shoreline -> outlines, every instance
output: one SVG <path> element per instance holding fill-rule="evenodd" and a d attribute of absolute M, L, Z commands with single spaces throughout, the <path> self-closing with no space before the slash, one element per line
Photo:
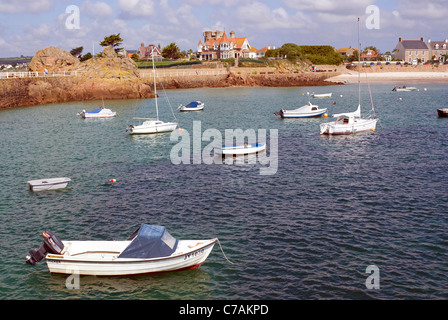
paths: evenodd
<path fill-rule="evenodd" d="M 362 83 L 384 83 L 402 85 L 408 83 L 448 83 L 448 72 L 430 72 L 411 71 L 407 72 L 361 72 L 360 81 Z M 325 80 L 325 81 L 337 83 L 352 84 L 358 83 L 358 72 L 350 72 L 331 77 Z"/>
<path fill-rule="evenodd" d="M 126 81 L 102 79 L 91 79 L 87 81 L 81 78 L 67 78 L 63 79 L 51 78 L 47 79 L 37 78 L 30 78 L 26 79 L 6 79 L 0 80 L 0 111 L 16 107 L 31 106 L 52 103 L 95 100 L 99 96 L 107 96 L 111 99 L 146 98 L 152 98 L 152 82 L 147 78 L 140 78 L 135 81 Z M 358 73 L 348 69 L 332 73 L 326 72 L 280 73 L 261 74 L 237 73 L 231 71 L 227 74 L 198 77 L 175 77 L 164 80 L 164 89 L 184 89 L 230 87 L 291 87 L 349 85 L 358 83 Z M 397 86 L 419 83 L 448 83 L 448 70 L 441 72 L 407 71 L 403 72 L 361 72 L 360 83 L 390 84 Z"/>

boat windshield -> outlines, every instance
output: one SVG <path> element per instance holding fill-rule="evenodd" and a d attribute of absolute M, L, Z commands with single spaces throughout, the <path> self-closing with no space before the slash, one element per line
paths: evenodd
<path fill-rule="evenodd" d="M 131 237 L 132 241 L 117 258 L 138 258 L 143 259 L 156 258 L 170 256 L 177 248 L 178 240 L 171 236 L 163 226 L 159 226 L 143 224 Z"/>

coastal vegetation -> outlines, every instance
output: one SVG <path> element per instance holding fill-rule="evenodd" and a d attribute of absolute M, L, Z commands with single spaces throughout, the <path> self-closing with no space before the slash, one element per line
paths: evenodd
<path fill-rule="evenodd" d="M 334 47 L 327 45 L 304 45 L 300 46 L 296 44 L 292 43 L 287 43 L 276 49 L 267 50 L 265 57 L 270 58 L 285 58 L 292 62 L 303 61 L 308 60 L 310 63 L 318 65 L 340 65 L 344 59 L 342 55 L 335 51 Z"/>

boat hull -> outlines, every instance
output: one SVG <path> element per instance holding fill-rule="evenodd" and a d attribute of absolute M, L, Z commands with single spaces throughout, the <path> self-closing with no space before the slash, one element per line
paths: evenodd
<path fill-rule="evenodd" d="M 83 111 L 79 113 L 80 116 L 85 119 L 92 119 L 97 118 L 95 119 L 102 118 L 109 118 L 116 117 L 117 113 L 112 111 L 109 109 L 103 109 L 99 112 L 87 112 L 83 110 Z"/>
<path fill-rule="evenodd" d="M 290 111 L 286 110 L 280 113 L 280 116 L 283 118 L 305 118 L 320 117 L 324 115 L 326 113 L 327 109 L 319 109 L 318 111 L 312 112 L 296 112 L 293 110 Z"/>
<path fill-rule="evenodd" d="M 229 155 L 236 155 L 234 156 L 252 154 L 264 151 L 266 148 L 266 144 L 264 143 L 257 143 L 259 144 L 255 144 L 244 146 L 246 145 L 240 146 L 225 147 L 215 148 L 214 150 L 216 155 L 220 155 L 224 156 Z"/>
<path fill-rule="evenodd" d="M 129 130 L 128 128 L 130 134 L 134 135 L 141 134 L 155 134 L 160 133 L 171 132 L 175 130 L 177 126 L 177 123 L 160 123 L 156 124 L 152 123 L 148 124 L 143 123 L 142 125 L 130 126 Z"/>
<path fill-rule="evenodd" d="M 182 252 L 175 251 L 171 256 L 160 258 L 146 259 L 124 258 L 117 258 L 119 252 L 95 252 L 90 255 L 82 254 L 69 255 L 66 253 L 61 255 L 53 254 L 47 254 L 45 258 L 48 268 L 51 273 L 101 276 L 123 276 L 145 274 L 168 272 L 193 269 L 197 268 L 204 263 L 211 252 L 217 239 L 187 241 L 192 243 L 191 248 Z"/>
<path fill-rule="evenodd" d="M 311 97 L 316 98 L 331 98 L 332 94 L 333 93 L 328 93 L 326 94 L 312 94 Z"/>
<path fill-rule="evenodd" d="M 448 117 L 448 108 L 443 108 L 445 109 L 437 109 L 438 115 L 438 117 L 443 118 Z"/>
<path fill-rule="evenodd" d="M 65 188 L 67 185 L 71 180 L 70 178 L 64 178 L 66 177 L 62 178 L 55 178 L 45 179 L 33 180 L 27 181 L 27 185 L 28 184 L 31 191 L 38 191 L 53 190 Z"/>
<path fill-rule="evenodd" d="M 323 135 L 346 135 L 353 134 L 370 131 L 374 131 L 376 128 L 377 119 L 357 119 L 354 123 L 348 124 L 344 124 L 336 121 L 327 123 L 320 124 L 320 133 Z"/>

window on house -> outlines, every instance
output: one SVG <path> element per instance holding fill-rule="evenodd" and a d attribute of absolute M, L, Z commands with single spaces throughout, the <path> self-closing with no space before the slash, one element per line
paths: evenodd
<path fill-rule="evenodd" d="M 413 54 L 411 53 L 413 52 L 409 51 L 409 55 Z"/>

